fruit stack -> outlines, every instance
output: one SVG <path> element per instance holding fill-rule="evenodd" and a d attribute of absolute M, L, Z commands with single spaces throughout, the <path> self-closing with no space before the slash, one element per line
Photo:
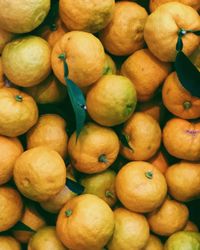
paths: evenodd
<path fill-rule="evenodd" d="M 176 2 L 169 0 L 122 1 L 106 0 L 0 0 L 0 250 L 104 250 L 200 250 L 200 199 L 200 76 L 199 72 L 200 66 L 200 0 L 180 0 Z"/>

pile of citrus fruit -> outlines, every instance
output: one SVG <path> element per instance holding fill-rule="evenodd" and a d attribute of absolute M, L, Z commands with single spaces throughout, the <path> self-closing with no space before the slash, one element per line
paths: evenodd
<path fill-rule="evenodd" d="M 182 50 L 196 68 L 200 70 L 200 39 L 198 35 L 200 28 L 200 0 L 148 0 L 144 1 L 84 0 L 0 0 L 0 250 L 136 250 L 200 250 L 200 244 L 200 198 L 200 98 L 191 94 L 188 90 L 184 88 L 174 66 L 177 53 L 176 47 L 181 34 Z M 87 116 L 81 126 L 82 112 Z"/>

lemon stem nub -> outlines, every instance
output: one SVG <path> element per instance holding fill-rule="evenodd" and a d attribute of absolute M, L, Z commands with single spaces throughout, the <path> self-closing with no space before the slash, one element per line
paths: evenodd
<path fill-rule="evenodd" d="M 16 101 L 21 102 L 23 101 L 23 97 L 20 95 L 16 95 L 15 97 Z"/>
<path fill-rule="evenodd" d="M 61 53 L 58 57 L 59 59 L 64 60 L 66 59 L 65 53 Z"/>
<path fill-rule="evenodd" d="M 52 31 L 56 31 L 57 29 L 57 27 L 55 23 L 53 23 L 52 25 L 51 23 L 50 30 Z"/>
<path fill-rule="evenodd" d="M 184 109 L 186 110 L 190 109 L 192 105 L 190 101 L 185 101 L 183 104 Z"/>
<path fill-rule="evenodd" d="M 182 37 L 183 36 L 187 33 L 187 31 L 183 29 L 181 29 L 178 31 L 178 35 Z"/>
<path fill-rule="evenodd" d="M 152 179 L 153 177 L 153 172 L 151 171 L 147 171 L 146 173 L 145 171 L 145 175 L 148 179 Z"/>
<path fill-rule="evenodd" d="M 72 211 L 73 210 L 69 209 L 65 211 L 66 216 L 69 217 L 72 215 Z"/>
<path fill-rule="evenodd" d="M 103 154 L 99 156 L 98 160 L 99 162 L 108 163 L 108 162 L 107 158 L 105 154 Z"/>
<path fill-rule="evenodd" d="M 107 65 L 107 67 L 105 67 L 103 71 L 103 75 L 109 74 L 107 73 L 111 70 L 110 69 Z"/>
<path fill-rule="evenodd" d="M 112 192 L 108 190 L 105 192 L 105 196 L 109 198 L 114 198 L 114 196 L 113 192 Z"/>

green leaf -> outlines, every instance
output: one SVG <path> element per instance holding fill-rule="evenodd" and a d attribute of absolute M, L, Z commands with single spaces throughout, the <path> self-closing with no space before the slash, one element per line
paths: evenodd
<path fill-rule="evenodd" d="M 67 83 L 69 96 L 75 113 L 76 123 L 76 131 L 77 139 L 85 123 L 86 117 L 86 106 L 84 97 L 80 89 L 69 79 L 67 79 Z"/>
<path fill-rule="evenodd" d="M 190 95 L 200 98 L 200 73 L 198 70 L 187 57 L 182 51 L 179 51 L 177 54 L 175 62 L 175 69 L 179 80 L 184 88 L 192 94 Z"/>
<path fill-rule="evenodd" d="M 131 149 L 132 152 L 133 150 L 129 144 L 128 140 L 129 142 L 129 140 L 128 136 L 124 133 L 123 132 L 120 128 L 120 125 L 116 130 L 116 132 L 118 136 L 118 137 L 121 142 L 123 146 L 128 148 Z"/>
<path fill-rule="evenodd" d="M 117 133 L 118 137 L 122 144 L 124 146 L 128 148 L 132 151 L 134 151 L 133 149 L 129 144 L 129 140 L 128 135 L 126 135 L 123 131 L 123 124 L 121 124 L 119 125 L 114 127 L 115 132 Z"/>
<path fill-rule="evenodd" d="M 51 0 L 51 7 L 48 13 L 48 14 L 44 20 L 36 29 L 31 32 L 31 33 L 36 35 L 40 35 L 42 30 L 43 30 L 43 28 L 47 26 L 52 30 L 53 26 L 55 28 L 56 21 L 59 16 L 59 1 L 55 0 Z"/>
<path fill-rule="evenodd" d="M 196 35 L 200 36 L 200 30 L 195 31 L 193 30 L 187 30 L 187 33 L 192 33 Z"/>
<path fill-rule="evenodd" d="M 50 28 L 53 24 L 55 24 L 57 17 L 58 19 L 59 13 L 59 2 L 57 1 L 51 1 L 51 7 L 49 12 L 43 23 L 43 25 L 49 25 Z"/>
<path fill-rule="evenodd" d="M 182 37 L 188 33 L 192 33 L 199 36 L 200 35 L 200 31 L 188 30 L 180 29 L 178 33 L 178 38 L 176 46 L 177 54 L 175 62 L 175 69 L 177 73 L 178 78 L 184 88 L 188 91 L 189 91 L 192 96 L 200 97 L 200 73 L 198 70 L 187 57 L 182 51 L 183 47 Z"/>
<path fill-rule="evenodd" d="M 12 227 L 13 232 L 14 231 L 22 231 L 35 232 L 35 230 L 34 230 L 25 224 L 20 221 L 18 223 L 17 221 L 17 225 L 16 223 L 14 227 Z"/>
<path fill-rule="evenodd" d="M 200 36 L 200 30 L 196 31 L 193 31 L 193 33 L 199 36 Z"/>
<path fill-rule="evenodd" d="M 58 57 L 63 61 L 64 67 L 64 76 L 65 82 L 67 87 L 70 100 L 75 114 L 76 124 L 76 135 L 78 139 L 78 137 L 85 123 L 86 117 L 86 103 L 85 98 L 82 92 L 78 86 L 71 80 L 68 77 L 69 69 L 68 71 L 68 66 L 65 59 L 65 55 L 63 54 L 62 54 Z"/>
<path fill-rule="evenodd" d="M 79 195 L 83 193 L 85 188 L 79 183 L 68 178 L 66 180 L 66 186 L 73 192 Z"/>
<path fill-rule="evenodd" d="M 132 151 L 134 151 L 131 146 L 130 147 L 128 140 L 129 142 L 129 139 L 127 135 L 122 132 L 118 135 L 120 140 L 123 145 L 124 146 L 128 148 Z"/>

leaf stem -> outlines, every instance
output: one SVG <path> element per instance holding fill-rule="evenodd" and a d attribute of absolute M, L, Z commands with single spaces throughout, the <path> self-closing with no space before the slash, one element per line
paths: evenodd
<path fill-rule="evenodd" d="M 186 30 L 182 29 L 181 28 L 178 32 L 178 36 L 183 36 L 188 32 Z"/>
<path fill-rule="evenodd" d="M 99 162 L 108 163 L 108 160 L 105 154 L 103 154 L 99 156 L 98 160 Z"/>
<path fill-rule="evenodd" d="M 145 171 L 145 175 L 148 179 L 152 179 L 153 177 L 153 172 L 151 171 L 147 171 L 146 173 Z"/>
<path fill-rule="evenodd" d="M 52 23 L 50 26 L 50 30 L 52 31 L 56 31 L 57 29 L 57 27 L 55 23 Z"/>
<path fill-rule="evenodd" d="M 72 215 L 72 210 L 71 209 L 67 209 L 65 212 L 66 216 L 69 217 Z"/>
<path fill-rule="evenodd" d="M 114 196 L 113 192 L 112 192 L 108 190 L 106 190 L 105 195 L 106 197 L 114 199 Z"/>
<path fill-rule="evenodd" d="M 20 95 L 16 95 L 15 98 L 16 101 L 21 102 L 23 101 L 23 97 Z"/>
<path fill-rule="evenodd" d="M 190 109 L 192 105 L 190 101 L 185 101 L 183 104 L 184 109 L 186 110 Z"/>
<path fill-rule="evenodd" d="M 60 53 L 62 54 L 59 54 L 58 58 L 62 60 L 63 62 L 66 58 L 66 57 L 65 53 Z"/>

